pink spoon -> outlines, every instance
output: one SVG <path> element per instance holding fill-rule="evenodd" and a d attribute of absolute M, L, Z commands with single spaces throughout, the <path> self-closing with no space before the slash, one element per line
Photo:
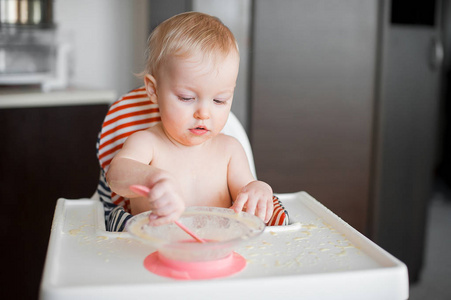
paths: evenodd
<path fill-rule="evenodd" d="M 148 187 L 140 185 L 132 185 L 129 187 L 131 191 L 132 191 L 143 196 L 147 196 L 149 194 L 150 190 Z M 173 222 L 183 230 L 197 241 L 197 242 L 202 243 L 206 243 L 206 241 L 199 237 L 195 234 L 189 229 L 178 221 L 175 221 Z"/>

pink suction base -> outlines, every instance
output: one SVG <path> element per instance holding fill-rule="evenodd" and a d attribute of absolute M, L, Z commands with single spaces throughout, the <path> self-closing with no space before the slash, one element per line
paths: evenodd
<path fill-rule="evenodd" d="M 245 258 L 235 252 L 224 258 L 212 261 L 190 262 L 172 260 L 165 257 L 157 251 L 147 256 L 144 260 L 144 266 L 148 271 L 161 276 L 182 280 L 194 280 L 220 278 L 232 275 L 242 270 L 246 266 L 246 262 Z"/>

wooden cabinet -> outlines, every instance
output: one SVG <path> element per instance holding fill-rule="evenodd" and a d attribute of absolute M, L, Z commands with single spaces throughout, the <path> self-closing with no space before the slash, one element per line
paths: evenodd
<path fill-rule="evenodd" d="M 0 109 L 0 130 L 1 134 L 0 161 L 0 191 L 2 207 L 1 214 L 2 268 L 4 274 L 2 295 L 6 299 L 36 299 L 42 273 L 56 201 L 59 197 L 72 198 L 90 197 L 95 191 L 99 175 L 99 168 L 96 156 L 96 139 L 104 117 L 108 109 L 108 104 L 91 105 Z"/>

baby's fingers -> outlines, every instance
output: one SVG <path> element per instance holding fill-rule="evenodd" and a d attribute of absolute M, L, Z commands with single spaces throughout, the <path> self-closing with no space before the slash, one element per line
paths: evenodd
<path fill-rule="evenodd" d="M 247 194 L 240 193 L 237 197 L 231 208 L 232 209 L 237 213 L 241 212 L 243 210 L 244 206 L 246 203 L 248 199 L 248 198 Z"/>
<path fill-rule="evenodd" d="M 149 225 L 154 226 L 158 226 L 168 224 L 178 220 L 181 214 L 177 211 L 176 211 L 171 212 L 171 213 L 160 216 L 154 215 L 156 214 L 151 214 L 149 217 Z"/>
<path fill-rule="evenodd" d="M 163 217 L 159 217 L 155 219 L 149 219 L 149 225 L 152 226 L 158 226 L 168 224 L 172 222 L 177 219 L 173 219 L 169 216 L 165 216 Z"/>
<path fill-rule="evenodd" d="M 266 218 L 268 217 L 266 216 L 267 210 L 267 206 L 266 201 L 259 201 L 257 205 L 256 213 L 255 215 L 260 218 L 264 221 L 267 222 Z"/>

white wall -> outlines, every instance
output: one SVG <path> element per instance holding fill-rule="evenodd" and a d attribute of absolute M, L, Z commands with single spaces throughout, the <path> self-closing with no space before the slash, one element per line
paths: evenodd
<path fill-rule="evenodd" d="M 73 45 L 73 63 L 70 84 L 77 87 L 105 89 L 113 89 L 119 96 L 143 83 L 132 74 L 141 72 L 144 65 L 144 54 L 148 32 L 148 5 L 146 0 L 125 1 L 121 0 L 54 0 L 54 20 L 58 27 L 58 34 L 62 40 L 67 40 Z"/>

